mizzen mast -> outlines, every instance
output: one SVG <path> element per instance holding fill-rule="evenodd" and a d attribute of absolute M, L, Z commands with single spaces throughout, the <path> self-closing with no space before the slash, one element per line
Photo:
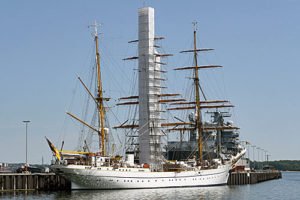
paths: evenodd
<path fill-rule="evenodd" d="M 98 35 L 98 31 L 97 27 L 99 26 L 96 21 L 94 24 L 89 26 L 94 28 L 94 37 L 96 53 L 96 73 L 97 78 L 96 93 L 96 97 L 94 97 L 92 93 L 89 89 L 84 83 L 81 79 L 82 78 L 78 77 L 79 80 L 85 89 L 92 98 L 94 101 L 96 105 L 98 114 L 98 127 L 95 127 L 89 124 L 83 120 L 71 113 L 67 112 L 67 114 L 92 130 L 98 133 L 99 139 L 99 150 L 101 154 L 101 156 L 105 156 L 106 154 L 106 146 L 105 141 L 106 141 L 105 120 L 105 114 L 104 101 L 110 100 L 108 98 L 104 98 L 103 95 L 102 81 L 101 77 L 100 58 L 100 54 L 98 48 L 99 48 Z"/>
<path fill-rule="evenodd" d="M 98 31 L 99 23 L 98 25 L 96 20 L 94 24 L 89 26 L 94 28 L 94 37 L 96 53 L 96 63 L 97 83 L 97 88 L 96 86 L 97 92 L 96 97 L 92 99 L 94 99 L 96 103 L 98 114 L 98 121 L 99 127 L 97 131 L 98 132 L 99 140 L 99 149 L 102 156 L 106 156 L 105 142 L 106 138 L 105 129 L 105 115 L 104 100 L 108 100 L 107 98 L 103 98 L 103 92 L 101 74 L 100 59 L 99 46 L 98 35 Z M 89 95 L 90 93 L 88 89 Z"/>
<path fill-rule="evenodd" d="M 105 116 L 104 103 L 103 92 L 101 76 L 100 58 L 99 47 L 98 36 L 98 32 L 97 27 L 99 26 L 95 21 L 95 24 L 91 26 L 94 27 L 94 37 L 96 53 L 96 58 L 97 84 L 97 94 L 96 101 L 98 102 L 97 107 L 98 105 L 98 112 L 99 128 L 98 132 L 99 138 L 99 146 L 102 157 L 106 155 L 105 142 L 105 128 L 104 130 L 105 124 Z"/>

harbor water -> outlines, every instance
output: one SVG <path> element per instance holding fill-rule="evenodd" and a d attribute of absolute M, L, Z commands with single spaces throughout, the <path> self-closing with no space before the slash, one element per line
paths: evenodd
<path fill-rule="evenodd" d="M 289 199 L 299 199 L 300 195 L 300 172 L 282 172 L 282 179 L 277 179 L 250 185 L 227 186 L 192 188 L 180 188 L 158 189 L 134 190 L 111 190 L 107 191 L 91 190 L 81 190 L 65 192 L 20 192 L 0 193 L 0 199 L 43 199 L 47 200 L 58 199 L 86 199 L 90 200 L 97 199 L 110 199 L 117 200 L 115 199 L 129 200 L 136 199 L 141 200 L 152 199 L 150 200 L 161 199 L 173 200 L 178 199 L 178 200 L 189 199 L 229 199 L 233 200 L 252 199 L 272 199 L 276 200 Z"/>

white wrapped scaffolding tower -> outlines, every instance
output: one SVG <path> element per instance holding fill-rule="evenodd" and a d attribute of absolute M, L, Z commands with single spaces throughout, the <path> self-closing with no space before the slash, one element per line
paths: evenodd
<path fill-rule="evenodd" d="M 161 138 L 162 134 L 161 129 L 161 121 L 159 100 L 161 92 L 161 73 L 160 58 L 155 48 L 154 18 L 154 9 L 149 7 L 139 9 L 138 15 L 139 13 L 138 48 L 139 88 L 139 130 L 138 128 L 139 136 L 139 159 L 140 163 L 149 163 L 153 168 L 157 168 L 161 158 Z"/>

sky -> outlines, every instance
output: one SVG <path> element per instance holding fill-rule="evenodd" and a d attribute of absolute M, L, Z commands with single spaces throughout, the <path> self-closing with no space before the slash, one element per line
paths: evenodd
<path fill-rule="evenodd" d="M 82 110 L 73 100 L 75 95 L 84 93 L 84 91 L 76 92 L 79 87 L 77 76 L 87 77 L 92 52 L 93 40 L 88 26 L 96 20 L 101 23 L 100 33 L 100 46 L 102 53 L 105 94 L 112 96 L 119 94 L 124 95 L 129 87 L 124 83 L 131 79 L 132 63 L 124 63 L 123 58 L 136 55 L 136 46 L 126 42 L 137 38 L 137 10 L 144 6 L 155 7 L 156 34 L 167 38 L 161 42 L 164 52 L 175 54 L 167 60 L 170 69 L 187 63 L 187 57 L 180 56 L 178 51 L 190 48 L 192 43 L 192 22 L 197 20 L 198 40 L 200 47 L 214 48 L 215 52 L 202 59 L 206 62 L 224 66 L 216 82 L 221 83 L 220 90 L 216 96 L 226 96 L 234 105 L 234 121 L 240 128 L 240 138 L 268 151 L 271 160 L 299 160 L 300 144 L 300 136 L 298 128 L 300 110 L 299 106 L 300 98 L 299 87 L 300 61 L 299 57 L 300 47 L 300 11 L 300 0 L 260 0 L 246 1 L 230 0 L 226 1 L 216 0 L 209 1 L 199 0 L 177 1 L 166 0 L 162 1 L 154 0 L 143 1 L 133 0 L 113 0 L 109 1 L 99 0 L 77 0 L 51 1 L 29 0 L 25 1 L 3 0 L 0 4 L 0 150 L 0 162 L 25 162 L 25 124 L 21 121 L 30 120 L 28 127 L 28 163 L 50 162 L 51 153 L 44 137 L 49 137 L 56 145 L 60 144 L 62 138 L 69 138 L 69 142 L 65 141 L 67 147 L 75 147 L 78 136 L 78 124 L 66 117 L 65 111 L 74 108 L 76 114 Z M 180 87 L 179 75 L 171 71 L 167 77 L 173 91 Z M 210 79 L 211 73 L 204 76 Z M 250 150 L 250 158 L 254 155 Z"/>

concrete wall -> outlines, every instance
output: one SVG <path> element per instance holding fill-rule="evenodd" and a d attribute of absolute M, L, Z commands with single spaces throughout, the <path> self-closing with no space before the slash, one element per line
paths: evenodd
<path fill-rule="evenodd" d="M 0 174 L 0 191 L 7 191 L 28 190 L 70 190 L 71 188 L 71 182 L 62 177 L 54 174 L 53 173 L 39 174 L 25 174 L 13 173 L 11 174 Z"/>
<path fill-rule="evenodd" d="M 249 184 L 253 184 L 265 181 L 276 179 L 278 179 L 282 177 L 281 172 L 277 171 L 267 171 L 263 172 L 232 172 L 229 177 L 228 181 L 228 185 L 238 185 Z"/>

